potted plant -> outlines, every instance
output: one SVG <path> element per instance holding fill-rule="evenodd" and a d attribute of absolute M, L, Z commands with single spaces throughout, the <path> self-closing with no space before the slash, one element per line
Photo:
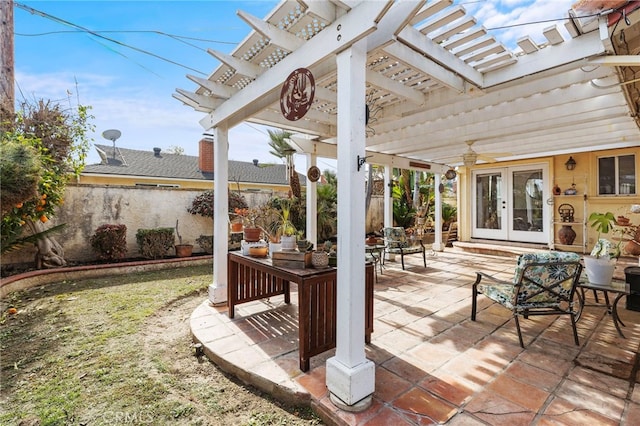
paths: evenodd
<path fill-rule="evenodd" d="M 280 200 L 281 214 L 281 222 L 279 227 L 281 238 L 282 250 L 295 250 L 297 244 L 296 229 L 290 219 L 291 203 L 290 199 L 284 198 Z"/>
<path fill-rule="evenodd" d="M 331 243 L 327 241 L 325 244 L 319 247 L 319 249 L 312 252 L 311 262 L 314 267 L 319 268 L 323 268 L 329 266 L 329 255 L 328 251 L 331 247 Z M 330 244 L 327 247 L 327 242 Z"/>
<path fill-rule="evenodd" d="M 590 226 L 598 232 L 598 237 L 590 256 L 584 256 L 585 270 L 590 283 L 595 284 L 609 284 L 612 280 L 617 259 L 620 255 L 620 241 L 616 244 L 600 236 L 603 234 L 607 234 L 612 230 L 616 220 L 615 216 L 610 212 L 603 213 L 593 212 L 588 219 Z"/>
<path fill-rule="evenodd" d="M 250 209 L 242 209 L 238 211 L 238 215 L 243 218 L 244 224 L 244 240 L 247 242 L 257 242 L 261 240 L 262 229 L 256 224 L 256 220 L 260 214 L 260 209 L 252 208 Z"/>
<path fill-rule="evenodd" d="M 192 255 L 193 245 L 191 244 L 183 244 L 182 237 L 179 232 L 178 225 L 179 227 L 179 220 L 176 220 L 175 230 L 178 238 L 179 243 L 175 247 L 175 252 L 177 257 L 189 257 Z"/>
<path fill-rule="evenodd" d="M 229 215 L 236 216 L 232 219 L 230 219 L 231 231 L 238 233 L 243 231 L 243 218 L 248 212 L 248 208 L 235 208 L 233 213 Z"/>

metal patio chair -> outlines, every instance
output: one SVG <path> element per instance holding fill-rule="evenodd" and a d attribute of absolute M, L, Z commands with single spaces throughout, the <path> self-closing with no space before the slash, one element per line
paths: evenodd
<path fill-rule="evenodd" d="M 579 345 L 576 324 L 580 310 L 580 306 L 578 298 L 574 296 L 582 269 L 580 257 L 577 253 L 549 251 L 545 252 L 521 254 L 518 258 L 513 281 L 503 281 L 481 272 L 477 272 L 477 277 L 472 287 L 472 305 L 471 320 L 476 321 L 477 295 L 482 294 L 512 311 L 518 334 L 520 346 L 524 348 L 522 333 L 520 327 L 518 316 L 526 318 L 535 315 L 570 315 L 575 344 Z"/>
<path fill-rule="evenodd" d="M 424 267 L 426 268 L 426 249 L 421 239 L 415 240 L 413 246 L 406 235 L 405 229 L 402 227 L 384 227 L 383 232 L 386 247 L 385 252 L 400 255 L 401 259 L 402 269 L 405 270 L 404 259 L 405 255 L 420 253 L 422 254 Z"/>

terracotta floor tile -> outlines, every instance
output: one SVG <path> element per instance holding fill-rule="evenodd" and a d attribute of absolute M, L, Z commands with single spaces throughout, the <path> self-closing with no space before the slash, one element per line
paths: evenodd
<path fill-rule="evenodd" d="M 593 425 L 604 426 L 610 425 L 612 426 L 619 425 L 619 422 L 587 408 L 577 406 L 570 402 L 561 398 L 555 398 L 549 405 L 540 418 L 539 425 L 552 425 L 581 426 L 589 426 Z"/>
<path fill-rule="evenodd" d="M 459 354 L 456 352 L 452 351 L 448 348 L 428 342 L 425 342 L 420 344 L 408 351 L 408 354 L 416 358 L 424 361 L 424 363 L 431 365 L 435 368 L 441 366 Z"/>
<path fill-rule="evenodd" d="M 350 412 L 342 410 L 337 410 L 335 416 L 345 424 L 348 425 L 360 425 L 365 423 L 370 420 L 374 419 L 380 412 L 384 407 L 381 401 L 373 397 L 373 400 L 369 408 L 363 411 L 359 412 Z M 333 405 L 330 399 L 328 403 Z"/>
<path fill-rule="evenodd" d="M 467 413 L 460 413 L 455 416 L 448 422 L 445 424 L 448 426 L 486 426 L 486 423 L 478 419 L 473 417 Z"/>
<path fill-rule="evenodd" d="M 576 367 L 569 374 L 568 379 L 603 391 L 622 399 L 626 398 L 629 388 L 629 382 L 612 376 L 595 371 L 589 368 Z"/>
<path fill-rule="evenodd" d="M 491 381 L 505 366 L 493 362 L 475 358 L 464 353 L 445 364 L 441 369 L 469 381 L 482 385 L 484 385 Z"/>
<path fill-rule="evenodd" d="M 414 388 L 402 395 L 393 401 L 393 405 L 398 409 L 413 415 L 422 423 L 424 423 L 423 418 L 425 417 L 439 423 L 443 423 L 449 420 L 457 411 L 456 407 L 436 397 L 430 393 L 418 388 Z"/>
<path fill-rule="evenodd" d="M 625 380 L 629 380 L 632 373 L 633 364 L 623 362 L 618 358 L 612 358 L 591 352 L 583 352 L 575 360 L 576 364 L 588 368 Z"/>
<path fill-rule="evenodd" d="M 453 376 L 449 375 L 438 377 L 429 375 L 418 384 L 422 388 L 459 407 L 468 400 L 469 400 L 474 391 L 462 383 Z"/>
<path fill-rule="evenodd" d="M 635 403 L 630 403 L 624 413 L 623 420 L 623 424 L 628 425 L 640 425 L 640 405 Z"/>
<path fill-rule="evenodd" d="M 412 383 L 400 377 L 394 373 L 382 367 L 377 367 L 375 373 L 375 391 L 374 396 L 383 401 L 390 401 L 394 399 L 399 395 L 409 390 L 413 386 Z"/>
<path fill-rule="evenodd" d="M 471 400 L 464 408 L 465 411 L 493 426 L 527 426 L 531 424 L 535 414 L 525 408 L 513 403 L 490 391 L 486 390 L 474 396 Z"/>
<path fill-rule="evenodd" d="M 382 364 L 382 366 L 402 378 L 412 383 L 416 383 L 426 376 L 430 372 L 420 367 L 419 359 L 415 359 L 405 353 L 404 355 L 394 357 Z"/>
<path fill-rule="evenodd" d="M 550 341 L 543 341 L 549 343 L 544 345 L 536 344 L 531 344 L 518 356 L 518 360 L 547 371 L 560 375 L 565 375 L 573 366 L 573 359 L 578 351 L 570 349 L 566 346 L 557 345 Z"/>
<path fill-rule="evenodd" d="M 617 398 L 609 394 L 586 385 L 569 380 L 565 380 L 556 391 L 555 395 L 568 401 L 577 407 L 596 412 L 605 416 L 620 421 L 625 403 L 623 399 Z"/>
<path fill-rule="evenodd" d="M 488 385 L 486 389 L 500 395 L 506 399 L 530 410 L 536 412 L 540 409 L 548 398 L 550 393 L 531 385 L 520 382 L 504 374 L 498 377 Z"/>
<path fill-rule="evenodd" d="M 555 374 L 516 360 L 509 365 L 505 372 L 506 374 L 523 383 L 526 383 L 546 391 L 549 392 L 556 388 L 563 378 L 560 376 Z"/>
<path fill-rule="evenodd" d="M 391 408 L 387 407 L 383 407 L 381 410 L 376 413 L 373 417 L 360 424 L 363 426 L 401 426 L 405 425 L 409 426 L 413 424 L 399 414 L 398 412 Z"/>
<path fill-rule="evenodd" d="M 380 337 L 376 337 L 373 342 L 376 345 L 396 353 L 405 351 L 421 343 L 423 340 L 422 336 L 413 334 L 401 329 L 397 329 L 386 334 Z"/>
<path fill-rule="evenodd" d="M 317 368 L 309 371 L 307 374 L 303 374 L 294 379 L 309 392 L 314 398 L 321 399 L 328 394 L 328 390 L 326 384 L 326 369 L 322 368 Z"/>

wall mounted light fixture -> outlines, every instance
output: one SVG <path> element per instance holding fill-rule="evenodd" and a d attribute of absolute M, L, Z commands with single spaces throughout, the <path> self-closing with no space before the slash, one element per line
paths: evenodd
<path fill-rule="evenodd" d="M 571 155 L 565 164 L 566 168 L 566 169 L 570 171 L 574 170 L 577 164 L 575 160 L 574 160 Z"/>

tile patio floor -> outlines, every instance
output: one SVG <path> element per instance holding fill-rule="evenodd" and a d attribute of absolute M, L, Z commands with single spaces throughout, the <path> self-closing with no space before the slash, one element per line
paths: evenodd
<path fill-rule="evenodd" d="M 585 307 L 578 325 L 581 346 L 574 346 L 569 317 L 544 316 L 521 320 L 526 349 L 519 347 L 514 321 L 507 310 L 479 295 L 478 322 L 470 321 L 471 287 L 476 271 L 489 272 L 505 279 L 512 277 L 515 258 L 466 253 L 448 250 L 428 259 L 427 268 L 422 268 L 420 256 L 408 256 L 407 271 L 401 271 L 400 262 L 387 262 L 375 286 L 374 331 L 371 344 L 366 347 L 367 358 L 376 363 L 375 391 L 371 407 L 361 413 L 349 413 L 338 409 L 330 402 L 325 384 L 325 360 L 335 354 L 333 350 L 312 358 L 310 371 L 303 373 L 298 367 L 295 285 L 292 290 L 291 305 L 284 304 L 282 296 L 237 306 L 234 320 L 228 318 L 226 307 L 213 307 L 205 300 L 191 315 L 191 328 L 195 340 L 203 344 L 206 355 L 225 370 L 281 399 L 309 404 L 327 424 L 350 425 L 417 425 L 436 424 L 459 425 L 640 425 L 640 375 L 638 371 L 638 351 L 640 343 L 640 312 L 625 310 L 625 298 L 621 299 L 618 308 L 626 339 L 619 336 L 605 307 Z"/>

